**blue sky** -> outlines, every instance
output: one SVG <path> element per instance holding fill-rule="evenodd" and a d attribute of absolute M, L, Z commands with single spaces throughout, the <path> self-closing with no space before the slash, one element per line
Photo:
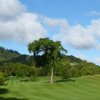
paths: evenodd
<path fill-rule="evenodd" d="M 66 18 L 70 23 L 71 24 L 75 24 L 80 23 L 85 25 L 89 24 L 91 19 L 92 19 L 92 17 L 88 17 L 87 18 L 86 13 L 90 12 L 94 10 L 96 11 L 100 11 L 100 0 L 21 0 L 23 4 L 24 4 L 29 8 L 27 9 L 31 12 L 34 12 L 39 14 L 53 18 Z M 95 16 L 95 18 L 98 18 L 98 16 Z"/>
<path fill-rule="evenodd" d="M 100 28 L 99 30 L 100 24 L 100 0 L 9 0 L 11 1 L 5 0 L 0 0 L 0 28 L 1 26 L 0 33 L 0 46 L 4 46 L 5 48 L 12 49 L 19 51 L 21 53 L 25 54 L 29 54 L 27 48 L 28 43 L 32 42 L 33 41 L 42 37 L 48 37 L 54 40 L 60 40 L 65 48 L 68 50 L 68 54 L 71 55 L 85 59 L 89 61 L 95 62 L 95 63 L 100 65 Z"/>

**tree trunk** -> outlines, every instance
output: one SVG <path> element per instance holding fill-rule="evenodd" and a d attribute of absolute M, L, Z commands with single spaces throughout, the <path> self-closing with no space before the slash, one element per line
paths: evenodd
<path fill-rule="evenodd" d="M 53 79 L 54 75 L 53 76 L 54 72 L 53 74 L 54 68 L 53 66 L 51 69 L 51 74 L 50 81 L 51 85 L 54 81 Z"/>

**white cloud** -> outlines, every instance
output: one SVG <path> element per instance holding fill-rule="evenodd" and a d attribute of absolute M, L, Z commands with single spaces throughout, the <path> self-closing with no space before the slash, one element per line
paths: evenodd
<path fill-rule="evenodd" d="M 92 62 L 97 63 L 95 64 L 100 65 L 100 57 L 95 57 Z"/>
<path fill-rule="evenodd" d="M 64 29 L 68 27 L 68 23 L 66 19 L 54 19 L 46 17 L 44 17 L 44 22 L 50 26 L 53 27 L 60 26 L 64 28 Z"/>
<path fill-rule="evenodd" d="M 80 25 L 78 25 L 71 27 L 71 28 L 68 32 L 67 36 L 66 37 L 66 42 L 73 46 L 73 47 L 83 49 L 88 49 L 94 47 L 95 39 L 91 34 L 88 29 L 86 29 Z"/>
<path fill-rule="evenodd" d="M 23 42 L 28 43 L 32 41 L 41 37 L 47 36 L 46 35 L 46 30 L 42 27 L 41 23 L 37 21 L 38 17 L 37 15 L 28 13 L 23 13 L 23 14 L 17 17 L 16 20 L 12 20 L 5 22 L 0 22 L 0 28 L 1 26 L 0 31 L 0 39 L 9 39 L 11 38 L 15 40 Z"/>
<path fill-rule="evenodd" d="M 100 11 L 97 11 L 93 10 L 91 11 L 86 13 L 87 16 L 100 16 Z"/>
<path fill-rule="evenodd" d="M 56 19 L 50 19 L 50 20 L 46 22 L 50 23 L 48 24 L 54 28 L 57 28 L 59 24 L 60 28 L 60 29 L 59 33 L 56 33 L 51 37 L 55 40 L 59 40 L 63 42 L 65 44 L 67 44 L 75 48 L 80 49 L 87 49 L 96 48 L 100 47 L 100 44 L 99 46 L 98 42 L 100 38 L 100 19 L 96 20 L 92 20 L 90 24 L 85 26 L 85 27 L 81 25 L 80 24 L 71 26 L 69 25 L 67 20 L 64 20 L 64 25 L 67 27 L 62 27 L 62 24 L 56 23 L 58 22 L 62 20 L 57 19 L 57 22 L 56 21 Z"/>
<path fill-rule="evenodd" d="M 43 37 L 47 35 L 47 31 L 46 30 L 42 25 L 42 23 L 38 21 L 39 17 L 38 15 L 34 13 L 30 13 L 26 11 L 24 6 L 21 4 L 19 0 L 9 0 L 11 1 L 5 0 L 0 0 L 0 40 L 7 39 L 11 39 L 22 42 L 27 43 L 28 43 L 36 39 L 40 39 L 38 38 Z"/>
<path fill-rule="evenodd" d="M 25 6 L 21 4 L 19 0 L 9 0 L 11 1 L 7 0 L 0 0 L 0 19 L 3 20 L 4 19 L 5 20 L 9 20 L 10 18 L 14 18 L 15 17 L 21 13 L 26 11 L 26 7 Z"/>
<path fill-rule="evenodd" d="M 88 28 L 92 31 L 90 32 L 94 32 L 93 33 L 96 37 L 100 38 L 100 19 L 95 19 L 97 20 L 92 20 L 91 23 Z"/>

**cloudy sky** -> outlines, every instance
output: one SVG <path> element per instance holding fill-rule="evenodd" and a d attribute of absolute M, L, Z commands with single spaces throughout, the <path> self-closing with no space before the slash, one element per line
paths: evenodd
<path fill-rule="evenodd" d="M 9 49 L 13 49 L 19 51 L 19 52 L 24 54 L 28 54 L 27 45 L 31 42 L 42 37 L 48 37 L 54 40 L 60 40 L 65 48 L 68 50 L 68 54 L 76 56 L 89 61 L 95 62 L 95 63 L 100 65 L 100 0 L 0 0 L 0 46 L 2 46 Z"/>

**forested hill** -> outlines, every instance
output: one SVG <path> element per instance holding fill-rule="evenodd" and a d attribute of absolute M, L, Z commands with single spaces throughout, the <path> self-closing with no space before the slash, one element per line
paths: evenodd
<path fill-rule="evenodd" d="M 6 63 L 7 62 L 16 63 L 20 63 L 29 65 L 33 65 L 34 63 L 33 57 L 28 55 L 23 55 L 21 54 L 17 51 L 12 50 L 10 49 L 6 49 L 2 47 L 0 47 L 0 64 Z M 91 64 L 95 66 L 98 66 L 93 63 L 88 62 L 84 60 L 82 60 L 79 58 L 75 57 L 71 55 L 70 56 L 68 55 L 66 56 L 65 57 L 65 62 L 70 62 L 72 64 L 85 64 L 83 65 L 89 64 L 87 65 Z"/>
<path fill-rule="evenodd" d="M 30 62 L 28 61 L 32 61 L 28 58 L 32 58 L 31 57 L 27 55 L 23 55 L 21 54 L 17 51 L 16 51 L 9 49 L 5 49 L 4 47 L 0 47 L 0 64 L 7 63 L 5 62 L 18 63 L 22 63 L 27 64 Z"/>
<path fill-rule="evenodd" d="M 4 47 L 0 47 L 0 61 L 4 61 L 12 59 L 19 56 L 20 55 L 22 55 L 18 52 L 10 49 L 5 49 Z"/>

